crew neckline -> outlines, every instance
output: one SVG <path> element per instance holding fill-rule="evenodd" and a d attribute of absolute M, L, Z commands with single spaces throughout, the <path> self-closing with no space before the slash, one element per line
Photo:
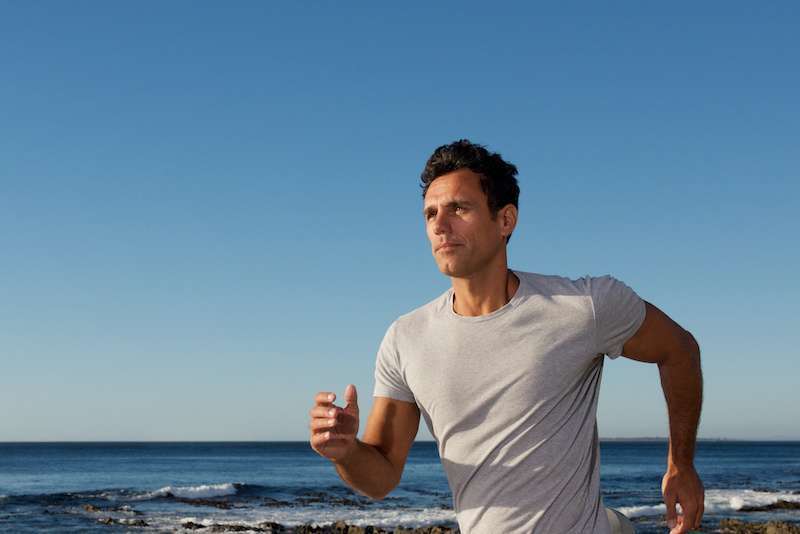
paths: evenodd
<path fill-rule="evenodd" d="M 526 283 L 525 278 L 518 272 L 512 269 L 508 270 L 515 275 L 520 282 L 514 294 L 509 301 L 501 307 L 488 314 L 476 316 L 463 316 L 456 313 L 453 308 L 454 296 L 454 288 L 451 286 L 447 292 L 445 304 L 448 316 L 460 321 L 471 322 L 479 322 L 493 319 L 506 313 L 515 307 L 521 302 L 523 295 L 523 287 Z"/>

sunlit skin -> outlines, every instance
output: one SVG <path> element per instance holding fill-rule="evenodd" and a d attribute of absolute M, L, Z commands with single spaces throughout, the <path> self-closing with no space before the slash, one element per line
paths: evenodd
<path fill-rule="evenodd" d="M 480 185 L 480 176 L 469 169 L 460 169 L 436 178 L 430 185 L 425 195 L 423 213 L 427 234 L 435 262 L 442 273 L 450 277 L 455 293 L 454 309 L 459 315 L 474 316 L 487 314 L 503 306 L 518 288 L 519 280 L 512 274 L 508 274 L 506 245 L 506 238 L 514 229 L 517 219 L 517 209 L 510 204 L 500 209 L 495 217 L 491 216 L 487 197 Z"/>

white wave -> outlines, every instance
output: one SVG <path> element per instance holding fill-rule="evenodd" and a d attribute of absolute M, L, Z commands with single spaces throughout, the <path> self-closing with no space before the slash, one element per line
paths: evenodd
<path fill-rule="evenodd" d="M 303 507 L 276 508 L 269 511 L 255 509 L 228 510 L 201 517 L 169 517 L 163 515 L 148 522 L 154 527 L 169 530 L 180 529 L 181 525 L 189 521 L 209 527 L 216 523 L 252 527 L 264 522 L 276 522 L 289 527 L 306 524 L 318 527 L 332 524 L 338 521 L 344 521 L 348 524 L 363 527 L 370 525 L 385 528 L 401 526 L 412 528 L 431 526 L 446 523 L 457 523 L 453 509 L 422 508 L 387 509 L 383 508 L 361 509 L 345 506 L 334 509 Z"/>
<path fill-rule="evenodd" d="M 774 504 L 781 500 L 792 502 L 800 502 L 800 495 L 782 492 L 771 492 L 759 491 L 747 489 L 748 490 L 711 490 L 707 492 L 706 499 L 706 510 L 714 512 L 737 511 L 745 507 L 749 507 L 764 506 Z"/>
<path fill-rule="evenodd" d="M 116 522 L 120 524 L 131 525 L 137 525 L 138 521 L 140 521 L 139 519 L 127 518 L 120 518 L 115 520 Z"/>
<path fill-rule="evenodd" d="M 647 506 L 646 505 L 640 506 L 617 507 L 615 509 L 627 517 L 630 518 L 647 516 L 664 515 L 666 512 L 666 506 L 663 504 Z"/>
<path fill-rule="evenodd" d="M 144 500 L 171 495 L 176 497 L 190 499 L 199 499 L 233 495 L 237 493 L 236 487 L 231 483 L 193 486 L 185 486 L 181 487 L 167 486 L 146 494 L 138 499 Z"/>
<path fill-rule="evenodd" d="M 800 495 L 782 492 L 771 492 L 736 489 L 721 489 L 717 490 L 707 490 L 704 501 L 705 513 L 723 513 L 740 510 L 746 507 L 754 507 L 771 505 L 783 500 L 793 502 L 800 502 Z M 644 516 L 663 515 L 667 512 L 664 503 L 656 505 L 620 507 L 616 509 L 630 518 Z"/>

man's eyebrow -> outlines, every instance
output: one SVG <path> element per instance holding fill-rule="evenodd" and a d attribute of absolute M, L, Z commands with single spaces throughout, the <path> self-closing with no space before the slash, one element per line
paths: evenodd
<path fill-rule="evenodd" d="M 469 207 L 473 207 L 474 203 L 470 201 L 466 200 L 459 199 L 455 199 L 444 204 L 444 208 L 452 208 L 458 206 Z M 435 205 L 431 205 L 423 208 L 423 215 L 426 215 L 432 212 L 436 211 L 437 207 Z"/>

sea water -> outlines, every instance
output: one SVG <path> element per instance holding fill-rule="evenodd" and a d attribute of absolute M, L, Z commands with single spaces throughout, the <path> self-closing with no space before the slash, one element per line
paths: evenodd
<path fill-rule="evenodd" d="M 320 525 L 341 520 L 351 524 L 387 527 L 440 525 L 457 526 L 452 506 L 452 497 L 433 442 L 416 442 L 411 450 L 400 486 L 382 501 L 373 501 L 354 492 L 341 481 L 330 463 L 313 452 L 307 442 L 91 443 L 0 443 L 0 532 L 125 532 L 180 531 L 190 522 L 201 525 L 221 524 L 254 525 L 269 521 L 285 525 L 312 524 Z M 699 441 L 695 463 L 706 487 L 704 531 L 713 532 L 723 517 L 752 521 L 780 520 L 800 523 L 800 511 L 745 511 L 747 507 L 771 505 L 781 500 L 800 502 L 800 442 Z M 665 467 L 667 448 L 665 441 L 602 441 L 601 446 L 601 486 L 605 504 L 631 516 L 639 533 L 666 532 L 660 486 Z"/>

